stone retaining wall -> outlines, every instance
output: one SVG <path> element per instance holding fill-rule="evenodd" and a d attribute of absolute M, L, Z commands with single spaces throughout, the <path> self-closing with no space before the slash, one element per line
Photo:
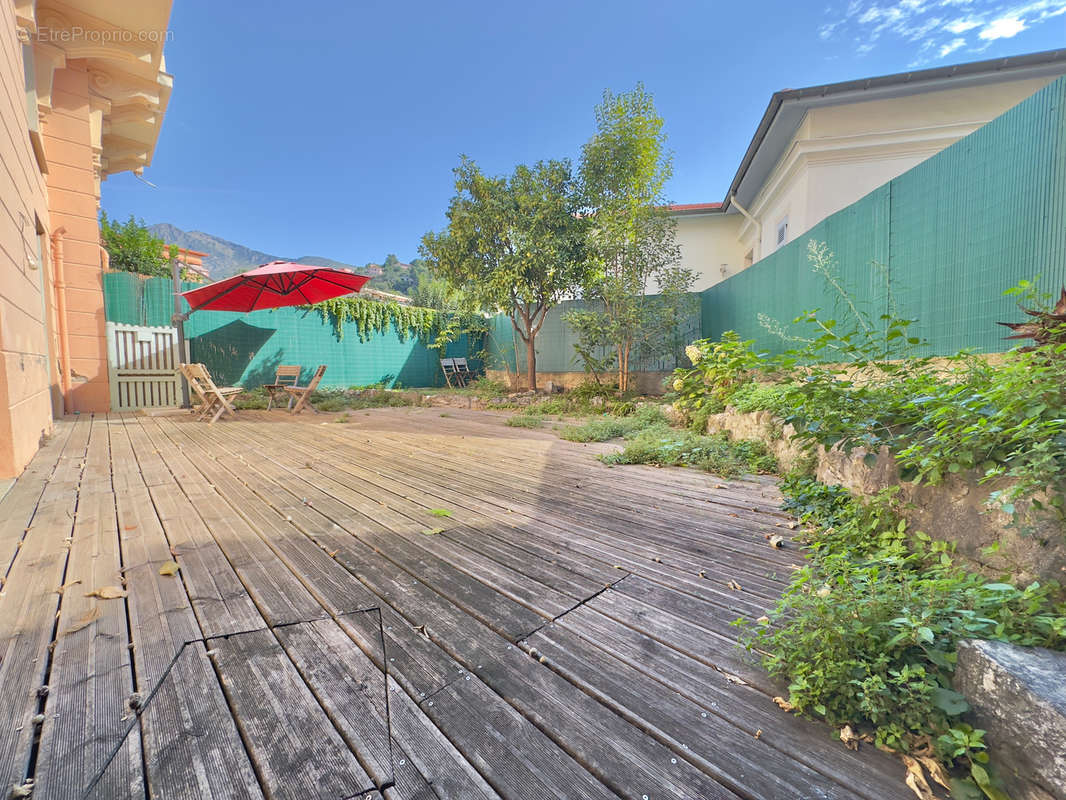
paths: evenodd
<path fill-rule="evenodd" d="M 884 488 L 899 486 L 905 516 L 912 530 L 921 530 L 935 539 L 954 542 L 961 557 L 989 576 L 1007 574 L 1024 583 L 1034 579 L 1066 582 L 1066 538 L 1061 522 L 1047 519 L 1037 524 L 1033 532 L 1024 534 L 1011 524 L 1010 515 L 987 509 L 985 502 L 990 492 L 1007 484 L 978 484 L 978 473 L 950 475 L 941 485 L 929 486 L 900 480 L 895 460 L 887 449 L 883 447 L 872 466 L 865 463 L 866 450 L 856 449 L 849 454 L 837 449 L 818 448 L 816 477 L 824 483 L 844 486 L 857 494 L 872 495 Z M 766 411 L 743 413 L 729 409 L 708 419 L 708 432 L 724 431 L 739 439 L 763 440 L 775 455 L 783 471 L 790 469 L 808 458 L 798 444 L 791 440 L 795 429 Z M 990 552 L 986 549 L 998 543 L 998 551 Z"/>

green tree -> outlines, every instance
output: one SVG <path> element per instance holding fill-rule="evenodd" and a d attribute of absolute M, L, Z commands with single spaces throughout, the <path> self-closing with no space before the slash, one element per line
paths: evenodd
<path fill-rule="evenodd" d="M 126 223 L 119 223 L 110 219 L 105 212 L 101 211 L 100 220 L 101 240 L 109 255 L 111 269 L 128 271 L 151 276 L 170 277 L 171 273 L 170 258 L 176 255 L 177 247 L 172 245 L 168 248 L 163 240 L 153 236 L 148 229 L 143 220 L 138 220 L 131 214 Z"/>
<path fill-rule="evenodd" d="M 591 221 L 588 243 L 590 267 L 582 292 L 590 307 L 569 312 L 565 320 L 578 332 L 580 349 L 588 354 L 604 349 L 613 349 L 620 391 L 628 390 L 633 356 L 639 358 L 661 355 L 676 345 L 674 332 L 693 302 L 688 292 L 696 274 L 679 266 L 680 250 L 675 241 L 676 222 L 665 212 L 664 187 L 672 172 L 671 155 L 667 150 L 663 122 L 655 108 L 652 96 L 639 84 L 633 92 L 616 95 L 607 90 L 596 110 L 597 133 L 583 147 L 579 174 L 583 216 Z"/>
<path fill-rule="evenodd" d="M 454 171 L 456 194 L 449 204 L 447 229 L 443 233 L 428 232 L 423 238 L 421 250 L 435 276 L 444 278 L 451 287 L 461 291 L 473 308 L 483 312 L 505 312 L 526 347 L 529 388 L 537 389 L 535 340 L 549 310 L 566 296 L 576 291 L 586 277 L 585 236 L 586 220 L 579 215 L 572 170 L 569 161 L 549 161 L 517 166 L 510 177 L 486 177 L 472 160 L 465 157 Z"/>

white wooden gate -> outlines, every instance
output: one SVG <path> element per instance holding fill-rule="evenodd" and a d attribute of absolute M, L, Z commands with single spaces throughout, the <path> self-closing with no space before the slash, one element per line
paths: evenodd
<path fill-rule="evenodd" d="M 181 379 L 178 372 L 179 354 L 177 331 L 172 327 L 149 327 L 107 322 L 107 330 L 111 407 L 116 411 L 147 408 L 159 408 L 179 406 L 182 402 Z"/>

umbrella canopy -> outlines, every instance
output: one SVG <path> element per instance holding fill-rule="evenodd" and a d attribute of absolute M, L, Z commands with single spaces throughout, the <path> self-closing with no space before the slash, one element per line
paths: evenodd
<path fill-rule="evenodd" d="M 255 310 L 315 303 L 350 293 L 359 291 L 370 278 L 347 270 L 277 261 L 268 263 L 238 275 L 181 293 L 190 305 L 190 311 L 209 310 L 248 312 Z"/>

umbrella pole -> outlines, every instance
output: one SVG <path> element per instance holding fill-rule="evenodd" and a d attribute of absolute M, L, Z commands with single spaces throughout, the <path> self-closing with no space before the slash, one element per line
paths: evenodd
<path fill-rule="evenodd" d="M 187 358 L 184 330 L 184 316 L 181 306 L 181 287 L 180 264 L 173 253 L 170 260 L 172 272 L 174 299 L 174 314 L 173 319 L 177 332 L 179 352 L 179 363 L 184 363 Z M 188 384 L 183 375 L 181 375 L 180 382 L 182 389 L 182 408 L 190 408 L 189 388 Z"/>

